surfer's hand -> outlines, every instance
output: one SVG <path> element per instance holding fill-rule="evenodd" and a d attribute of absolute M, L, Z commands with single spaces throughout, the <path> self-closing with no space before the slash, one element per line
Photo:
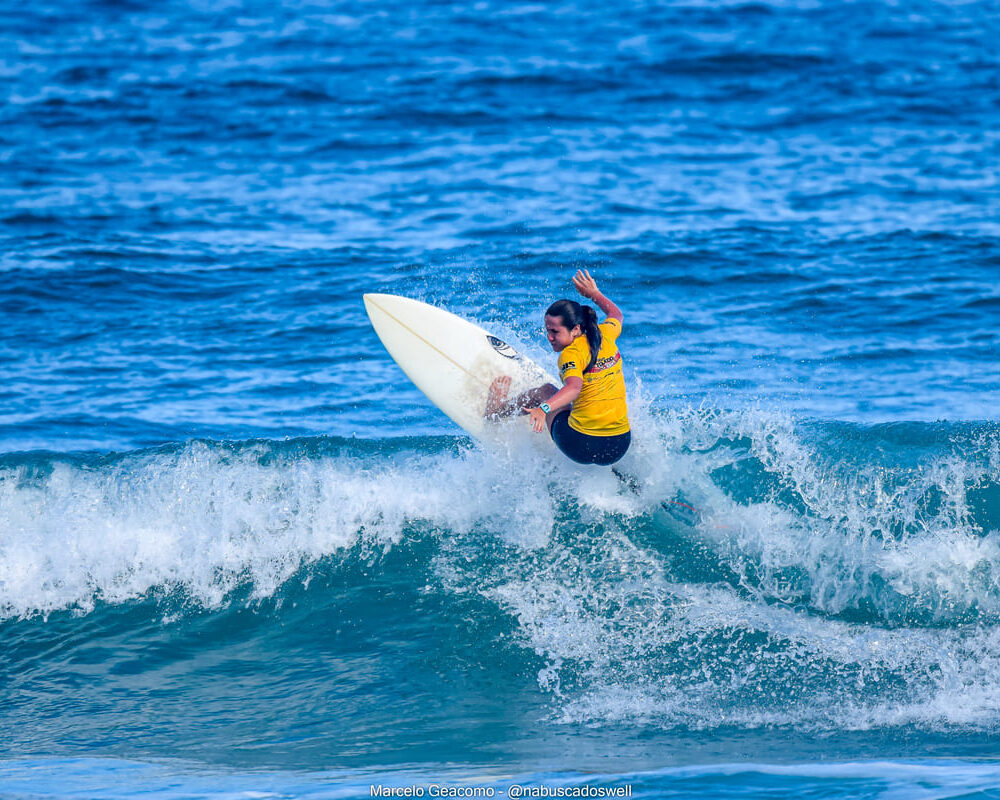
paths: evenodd
<path fill-rule="evenodd" d="M 533 430 L 537 433 L 544 431 L 546 426 L 546 413 L 540 408 L 526 408 L 522 409 L 530 416 Z"/>
<path fill-rule="evenodd" d="M 588 299 L 593 299 L 600 293 L 595 280 L 591 276 L 588 271 L 582 270 L 578 270 L 572 279 L 572 281 L 579 294 Z"/>
<path fill-rule="evenodd" d="M 486 408 L 484 416 L 488 419 L 498 419 L 503 416 L 508 416 L 513 413 L 513 409 L 505 408 L 505 402 L 507 398 L 512 380 L 511 376 L 501 376 L 494 379 L 488 391 Z"/>

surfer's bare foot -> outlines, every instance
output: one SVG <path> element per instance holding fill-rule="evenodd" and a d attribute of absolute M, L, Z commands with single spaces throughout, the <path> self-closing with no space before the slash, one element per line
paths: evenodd
<path fill-rule="evenodd" d="M 508 396 L 512 380 L 510 376 L 500 376 L 493 380 L 488 392 L 485 414 L 485 418 L 496 419 L 504 415 L 503 412 L 508 411 L 506 400 Z"/>

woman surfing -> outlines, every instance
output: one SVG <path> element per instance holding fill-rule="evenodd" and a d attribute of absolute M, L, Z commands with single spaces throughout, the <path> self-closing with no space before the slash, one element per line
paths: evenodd
<path fill-rule="evenodd" d="M 485 416 L 494 420 L 521 412 L 530 415 L 533 429 L 541 433 L 547 426 L 554 443 L 569 459 L 582 464 L 611 465 L 621 459 L 629 448 L 631 438 L 621 357 L 616 341 L 622 329 L 623 314 L 615 304 L 601 293 L 588 271 L 578 270 L 572 281 L 579 294 L 596 304 L 607 317 L 599 324 L 596 309 L 572 300 L 558 300 L 547 309 L 544 320 L 547 337 L 553 350 L 559 354 L 558 365 L 562 388 L 547 384 L 523 393 L 512 400 L 506 400 L 512 380 L 509 376 L 497 377 L 490 386 Z"/>

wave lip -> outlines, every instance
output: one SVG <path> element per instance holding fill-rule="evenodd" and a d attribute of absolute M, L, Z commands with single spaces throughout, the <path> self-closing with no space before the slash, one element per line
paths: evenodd
<path fill-rule="evenodd" d="M 514 499 L 504 487 L 510 466 L 499 463 L 485 473 L 469 465 L 482 457 L 473 451 L 434 452 L 441 446 L 432 439 L 422 440 L 416 452 L 366 455 L 366 447 L 346 443 L 324 449 L 347 455 L 303 455 L 294 445 L 253 442 L 237 446 L 196 441 L 177 447 L 72 461 L 60 456 L 29 457 L 0 469 L 0 527 L 5 533 L 0 549 L 0 617 L 17 618 L 67 609 L 88 613 L 98 602 L 119 604 L 155 593 L 183 592 L 196 604 L 217 609 L 237 588 L 250 586 L 254 597 L 267 597 L 303 567 L 347 550 L 361 540 L 389 545 L 400 540 L 407 524 L 435 525 L 456 536 L 476 525 L 495 526 L 510 502 L 520 516 L 517 528 L 507 533 L 515 539 L 542 535 L 551 523 L 551 497 L 535 489 Z"/>
<path fill-rule="evenodd" d="M 305 564 L 349 546 L 367 529 L 390 540 L 398 536 L 403 516 L 378 500 L 379 493 L 392 490 L 392 474 L 359 472 L 335 460 L 283 459 L 263 444 L 237 449 L 197 442 L 166 452 L 148 452 L 113 460 L 96 468 L 55 460 L 37 472 L 23 465 L 0 472 L 0 502 L 6 534 L 0 554 L 0 613 L 9 618 L 70 609 L 89 612 L 97 601 L 114 604 L 140 598 L 151 592 L 183 591 L 194 601 L 209 608 L 218 607 L 233 590 L 248 583 L 256 596 L 267 596 Z"/>

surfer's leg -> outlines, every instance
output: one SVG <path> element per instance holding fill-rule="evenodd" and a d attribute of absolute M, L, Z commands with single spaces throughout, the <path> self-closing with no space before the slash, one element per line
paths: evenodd
<path fill-rule="evenodd" d="M 569 425 L 570 409 L 562 409 L 549 415 L 549 425 L 551 438 L 559 450 L 570 459 L 578 463 L 603 466 L 609 466 L 620 460 L 628 449 L 631 439 L 631 432 L 608 437 L 595 436 L 579 432 Z M 628 477 L 615 469 L 614 474 L 625 484 Z M 629 487 L 635 490 L 637 484 Z"/>
<path fill-rule="evenodd" d="M 640 490 L 640 485 L 637 478 L 621 471 L 616 467 L 612 466 L 611 469 L 612 472 L 622 485 L 634 494 L 639 494 Z"/>

